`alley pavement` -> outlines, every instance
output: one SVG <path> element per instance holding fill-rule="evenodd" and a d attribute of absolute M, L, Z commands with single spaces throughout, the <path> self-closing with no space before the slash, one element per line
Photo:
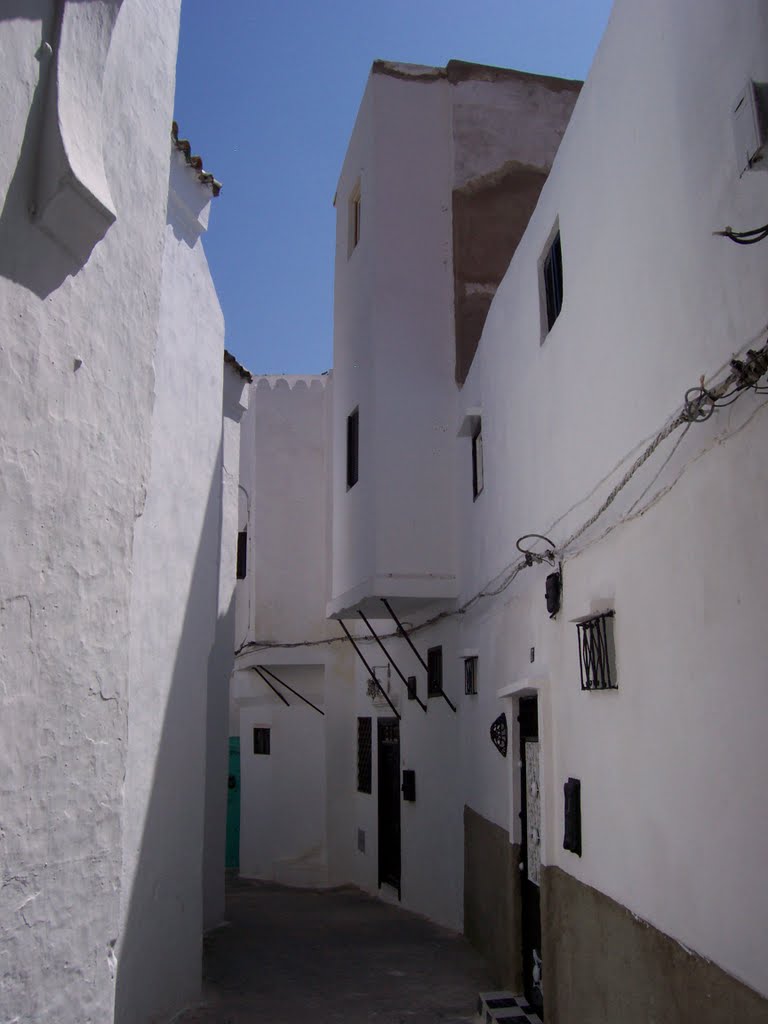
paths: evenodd
<path fill-rule="evenodd" d="M 478 992 L 493 986 L 485 963 L 460 935 L 439 927 L 418 916 L 372 898 L 351 887 L 322 891 L 291 889 L 271 884 L 233 880 L 228 884 L 226 924 L 210 933 L 205 939 L 203 1003 L 176 1017 L 178 1024 L 434 1024 L 461 1024 L 473 1020 Z"/>

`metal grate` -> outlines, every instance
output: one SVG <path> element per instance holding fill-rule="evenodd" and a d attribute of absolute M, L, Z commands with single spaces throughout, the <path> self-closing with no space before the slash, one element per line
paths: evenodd
<path fill-rule="evenodd" d="M 465 691 L 465 695 L 473 695 L 477 694 L 477 670 L 478 658 L 475 656 L 464 659 L 464 669 Z"/>
<path fill-rule="evenodd" d="M 358 727 L 357 779 L 357 788 L 359 792 L 371 794 L 372 790 L 372 721 L 370 717 L 358 717 Z"/>
<path fill-rule="evenodd" d="M 613 629 L 614 612 L 611 610 L 577 623 L 579 647 L 579 658 L 582 690 L 595 690 L 618 689 L 618 684 L 616 680 Z"/>
<path fill-rule="evenodd" d="M 562 308 L 563 296 L 563 272 L 560 234 L 559 230 L 552 243 L 543 265 L 543 272 L 548 330 L 551 330 Z"/>
<path fill-rule="evenodd" d="M 428 692 L 428 697 L 438 696 L 442 695 L 443 682 L 442 675 L 443 666 L 442 653 L 442 646 L 437 646 L 428 649 L 427 656 Z"/>
<path fill-rule="evenodd" d="M 492 724 L 490 728 L 490 736 L 493 743 L 503 757 L 507 757 L 508 737 L 508 730 L 506 716 L 503 712 Z"/>

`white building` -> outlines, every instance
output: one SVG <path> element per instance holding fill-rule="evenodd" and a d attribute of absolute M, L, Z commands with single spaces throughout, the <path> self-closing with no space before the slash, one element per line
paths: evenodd
<path fill-rule="evenodd" d="M 278 461 L 291 491 L 274 493 L 273 523 L 259 584 L 265 596 L 278 586 L 280 605 L 252 607 L 249 640 L 237 664 L 339 658 L 348 644 L 285 646 L 337 636 L 337 625 L 319 622 L 321 565 L 327 614 L 365 635 L 362 611 L 378 634 L 394 632 L 390 609 L 408 630 L 417 653 L 398 635 L 383 639 L 394 666 L 372 640 L 360 649 L 395 708 L 368 696 L 369 672 L 358 663 L 353 697 L 347 677 L 325 675 L 325 786 L 342 834 L 325 818 L 328 876 L 354 882 L 466 932 L 494 964 L 500 982 L 545 1002 L 548 1020 L 577 1023 L 768 1019 L 766 940 L 768 832 L 762 789 L 767 773 L 765 660 L 766 555 L 759 535 L 768 495 L 765 397 L 746 386 L 766 339 L 766 243 L 742 246 L 712 232 L 764 225 L 768 184 L 759 156 L 762 104 L 768 75 L 768 23 L 762 3 L 619 1 L 560 144 L 578 90 L 573 84 L 454 63 L 439 69 L 377 63 L 372 71 L 338 184 L 334 371 L 325 448 L 319 451 L 320 423 L 292 417 L 287 384 L 252 443 Z M 328 522 L 321 521 L 320 481 L 302 476 L 309 463 L 329 481 Z M 316 454 L 290 469 L 297 436 L 318 443 Z M 263 683 L 259 707 L 240 729 L 267 723 L 264 701 L 279 702 Z M 311 548 L 311 573 L 289 552 L 300 534 Z M 561 600 L 545 601 L 546 578 L 561 569 Z M 277 878 L 274 867 L 252 860 L 245 873 Z M 249 771 L 269 774 L 264 755 L 249 752 Z M 298 503 L 319 515 L 295 529 Z M 396 670 L 417 680 L 412 701 Z M 301 618 L 291 617 L 292 596 L 301 593 Z M 712 396 L 735 400 L 711 412 Z M 281 539 L 280 512 L 293 524 Z M 515 226 L 499 240 L 498 221 Z M 243 833 L 241 857 L 255 848 Z"/>
<path fill-rule="evenodd" d="M 205 823 L 221 817 L 226 791 L 225 766 L 206 759 L 206 720 L 218 722 L 221 750 L 226 742 L 226 683 L 233 644 L 225 619 L 234 584 L 234 503 L 222 469 L 237 472 L 236 422 L 247 398 L 244 380 L 224 364 L 223 322 L 200 241 L 218 185 L 171 130 L 179 0 L 146 4 L 50 2 L 0 18 L 5 141 L 0 156 L 0 403 L 3 441 L 0 451 L 0 583 L 1 825 L 0 1019 L 27 1024 L 165 1020 L 199 993 Z M 205 851 L 211 885 L 208 913 L 215 920 L 223 861 L 222 833 Z M 219 663 L 218 698 L 207 694 Z M 233 519 L 228 549 L 221 528 Z"/>

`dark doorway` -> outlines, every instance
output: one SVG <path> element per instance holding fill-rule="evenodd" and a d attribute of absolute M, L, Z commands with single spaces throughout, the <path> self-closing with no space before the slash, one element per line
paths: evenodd
<path fill-rule="evenodd" d="M 400 750 L 399 721 L 394 718 L 378 718 L 378 845 L 379 887 L 383 883 L 393 886 L 400 897 L 401 869 L 400 820 Z"/>
<path fill-rule="evenodd" d="M 518 720 L 519 726 L 521 777 L 521 842 L 522 864 L 521 892 L 522 912 L 522 951 L 524 990 L 526 999 L 543 1016 L 543 1001 L 541 983 L 540 857 L 541 839 L 538 716 L 538 697 L 520 698 Z"/>
<path fill-rule="evenodd" d="M 226 837 L 226 868 L 235 869 L 239 867 L 240 828 L 240 737 L 229 737 L 229 766 Z"/>

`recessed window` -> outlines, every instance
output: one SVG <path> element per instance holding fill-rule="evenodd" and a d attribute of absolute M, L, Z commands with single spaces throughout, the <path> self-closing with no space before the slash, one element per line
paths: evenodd
<path fill-rule="evenodd" d="M 247 572 L 247 531 L 241 531 L 238 533 L 237 544 L 236 579 L 245 579 Z"/>
<path fill-rule="evenodd" d="M 582 690 L 595 690 L 618 689 L 618 684 L 616 673 L 614 635 L 614 612 L 610 610 L 590 617 L 577 623 L 581 685 Z"/>
<path fill-rule="evenodd" d="M 443 686 L 443 668 L 442 649 L 441 645 L 428 649 L 427 656 L 428 682 L 428 697 L 439 696 L 442 694 Z"/>
<path fill-rule="evenodd" d="M 476 500 L 479 495 L 483 490 L 484 482 L 483 445 L 481 425 L 479 421 L 472 435 L 472 467 L 473 499 Z"/>
<path fill-rule="evenodd" d="M 349 256 L 359 243 L 361 235 L 361 196 L 360 185 L 358 181 L 350 197 L 348 207 L 349 235 Z"/>
<path fill-rule="evenodd" d="M 372 723 L 370 717 L 358 717 L 357 722 L 358 726 L 357 747 L 357 791 L 370 794 L 372 790 Z"/>
<path fill-rule="evenodd" d="M 475 656 L 464 658 L 464 671 L 465 695 L 473 695 L 477 694 L 477 672 L 478 658 Z"/>
<path fill-rule="evenodd" d="M 260 727 L 253 728 L 253 751 L 254 755 L 270 755 L 270 728 Z"/>
<path fill-rule="evenodd" d="M 351 488 L 358 482 L 359 468 L 359 408 L 356 408 L 347 418 L 347 489 Z"/>
<path fill-rule="evenodd" d="M 563 299 L 563 270 L 560 232 L 558 230 L 547 252 L 542 265 L 542 280 L 545 304 L 546 322 L 546 334 L 551 330 L 561 311 Z"/>

